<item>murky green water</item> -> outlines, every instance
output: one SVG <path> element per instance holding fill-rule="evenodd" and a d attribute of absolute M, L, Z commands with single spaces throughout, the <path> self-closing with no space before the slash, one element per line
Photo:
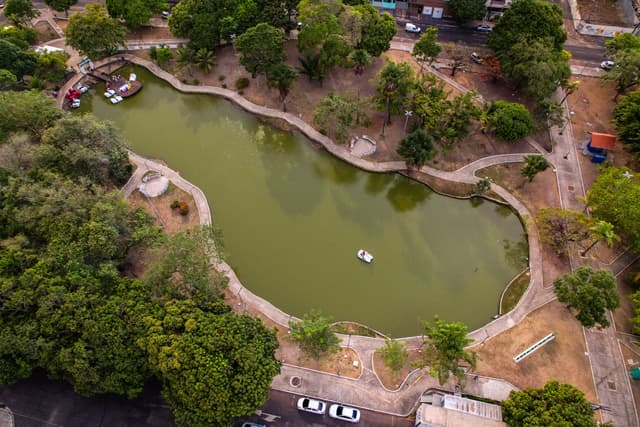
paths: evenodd
<path fill-rule="evenodd" d="M 118 123 L 132 149 L 141 155 L 162 159 L 205 192 L 211 206 L 214 219 L 223 228 L 229 261 L 246 287 L 288 313 L 299 316 L 313 308 L 319 308 L 337 320 L 352 320 L 362 322 L 394 337 L 420 334 L 420 320 L 431 320 L 434 314 L 448 320 L 462 320 L 474 329 L 487 322 L 496 313 L 501 289 L 525 266 L 526 245 L 523 241 L 523 228 L 510 210 L 487 202 L 457 200 L 437 195 L 422 185 L 397 175 L 366 173 L 332 157 L 302 136 L 274 129 L 225 101 L 210 96 L 181 94 L 143 69 L 135 68 L 145 86 L 139 94 L 115 106 L 102 96 L 103 86 L 84 96 L 82 109 Z M 363 247 L 376 257 L 370 266 L 356 259 L 356 251 Z"/>

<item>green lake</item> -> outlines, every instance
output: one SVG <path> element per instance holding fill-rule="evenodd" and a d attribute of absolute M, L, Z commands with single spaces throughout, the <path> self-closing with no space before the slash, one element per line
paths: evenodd
<path fill-rule="evenodd" d="M 523 227 L 510 209 L 480 200 L 457 200 L 436 194 L 423 185 L 396 174 L 369 174 L 333 157 L 304 136 L 275 129 L 224 100 L 212 96 L 181 94 L 142 68 L 119 70 L 124 77 L 133 69 L 145 86 L 140 93 L 114 106 L 103 95 L 104 85 L 97 86 L 82 98 L 81 111 L 91 111 L 98 117 L 116 122 L 130 146 L 137 154 L 162 160 L 206 193 L 214 220 L 224 232 L 228 261 L 246 287 L 289 314 L 300 316 L 315 307 L 337 320 L 360 321 L 393 337 L 420 335 L 421 320 L 431 320 L 435 314 L 446 320 L 463 320 L 472 330 L 488 322 L 497 311 L 501 290 L 526 265 L 527 247 Z M 373 264 L 366 264 L 355 257 L 361 247 L 376 256 Z"/>

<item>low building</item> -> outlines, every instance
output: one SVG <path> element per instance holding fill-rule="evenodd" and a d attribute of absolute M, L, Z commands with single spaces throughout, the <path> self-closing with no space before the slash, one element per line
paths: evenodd
<path fill-rule="evenodd" d="M 497 18 L 501 17 L 505 10 L 511 6 L 512 0 L 487 0 L 485 4 L 486 8 L 486 19 L 491 20 L 497 19 Z"/>
<path fill-rule="evenodd" d="M 432 394 L 431 403 L 425 403 L 421 404 L 416 413 L 416 427 L 455 427 L 462 426 L 485 427 L 509 427 L 502 420 L 501 406 L 487 403 L 452 395 Z"/>
<path fill-rule="evenodd" d="M 420 19 L 430 17 L 436 19 L 449 16 L 448 0 L 412 0 L 404 1 L 388 0 L 378 1 L 372 0 L 372 5 L 380 10 L 388 12 L 395 16 L 399 16 L 407 18 Z"/>
<path fill-rule="evenodd" d="M 616 140 L 616 136 L 610 134 L 591 132 L 591 138 L 587 143 L 583 152 L 586 155 L 591 156 L 591 161 L 594 163 L 602 163 L 606 159 L 608 151 L 615 147 Z"/>

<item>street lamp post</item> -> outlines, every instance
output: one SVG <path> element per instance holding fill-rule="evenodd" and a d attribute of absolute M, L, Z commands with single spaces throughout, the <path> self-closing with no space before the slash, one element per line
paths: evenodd
<path fill-rule="evenodd" d="M 404 132 L 406 132 L 406 130 L 409 118 L 412 116 L 413 112 L 410 110 L 406 110 L 404 114 L 405 115 Z"/>

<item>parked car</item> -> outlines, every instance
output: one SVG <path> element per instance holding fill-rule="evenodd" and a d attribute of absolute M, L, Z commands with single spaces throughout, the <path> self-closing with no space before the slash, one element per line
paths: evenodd
<path fill-rule="evenodd" d="M 476 31 L 483 32 L 487 33 L 492 32 L 492 27 L 488 25 L 482 24 L 475 27 L 475 29 Z"/>
<path fill-rule="evenodd" d="M 297 407 L 300 410 L 317 414 L 321 415 L 325 413 L 326 405 L 324 402 L 317 400 L 303 397 L 298 400 Z"/>
<path fill-rule="evenodd" d="M 267 426 L 263 424 L 259 424 L 250 422 L 246 422 L 242 424 L 241 427 L 267 427 Z"/>
<path fill-rule="evenodd" d="M 613 68 L 615 64 L 614 62 L 609 60 L 606 60 L 601 62 L 600 67 L 605 70 L 609 70 Z"/>
<path fill-rule="evenodd" d="M 482 58 L 475 52 L 472 52 L 470 56 L 473 61 L 479 64 L 483 62 Z"/>
<path fill-rule="evenodd" d="M 333 418 L 353 423 L 358 423 L 360 419 L 360 412 L 358 409 L 338 404 L 334 404 L 330 406 L 329 412 L 329 416 Z"/>
<path fill-rule="evenodd" d="M 168 11 L 162 11 L 161 15 L 162 19 L 168 19 L 171 15 L 172 14 Z"/>
<path fill-rule="evenodd" d="M 411 23 L 406 23 L 405 26 L 405 31 L 408 32 L 419 33 L 421 32 L 421 28 Z"/>

